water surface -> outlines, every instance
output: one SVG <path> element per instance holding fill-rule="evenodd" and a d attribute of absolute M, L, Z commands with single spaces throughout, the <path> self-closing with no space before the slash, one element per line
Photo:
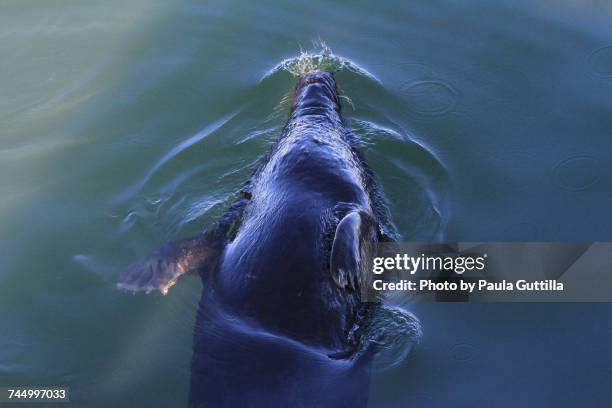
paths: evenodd
<path fill-rule="evenodd" d="M 185 280 L 167 295 L 129 296 L 115 290 L 116 279 L 127 264 L 167 241 L 195 234 L 216 218 L 278 134 L 288 114 L 288 97 L 296 77 L 277 65 L 300 54 L 300 49 L 319 51 L 321 40 L 356 69 L 341 68 L 336 76 L 344 96 L 344 114 L 363 141 L 363 148 L 387 195 L 395 222 L 405 240 L 612 240 L 612 154 L 612 6 L 607 1 L 415 1 L 411 2 L 241 1 L 108 1 L 104 2 L 5 0 L 0 5 L 0 318 L 0 385 L 69 385 L 77 406 L 185 406 L 187 398 L 192 329 L 200 288 L 199 279 Z M 422 344 L 401 367 L 374 375 L 371 406 L 575 405 L 602 406 L 611 399 L 610 305 L 492 305 L 420 304 L 409 306 L 421 319 L 425 335 Z"/>

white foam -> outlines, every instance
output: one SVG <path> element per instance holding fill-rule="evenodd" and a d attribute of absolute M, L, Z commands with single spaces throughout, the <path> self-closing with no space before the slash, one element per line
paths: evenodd
<path fill-rule="evenodd" d="M 334 54 L 329 47 L 321 43 L 318 50 L 314 51 L 308 51 L 300 50 L 300 55 L 285 59 L 266 72 L 261 79 L 261 82 L 274 74 L 281 71 L 286 71 L 297 77 L 309 72 L 316 70 L 322 70 L 332 72 L 337 72 L 346 70 L 368 78 L 382 85 L 382 81 L 368 71 L 349 59 Z"/>

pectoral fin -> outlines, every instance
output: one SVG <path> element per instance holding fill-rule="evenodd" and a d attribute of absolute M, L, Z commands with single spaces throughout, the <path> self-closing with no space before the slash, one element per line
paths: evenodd
<path fill-rule="evenodd" d="M 367 266 L 365 257 L 366 255 L 367 245 L 373 242 L 376 236 L 376 231 L 372 217 L 368 215 L 365 211 L 357 210 L 353 210 L 348 213 L 340 222 L 337 227 L 333 241 L 330 259 L 330 269 L 333 280 L 339 287 L 343 288 L 348 287 L 353 290 L 359 289 Z"/>
<path fill-rule="evenodd" d="M 182 275 L 206 271 L 215 265 L 222 250 L 223 246 L 216 242 L 213 234 L 206 232 L 195 237 L 179 241 L 168 243 L 140 261 L 133 264 L 123 273 L 117 286 L 122 289 L 133 291 L 149 291 L 158 290 L 165 295 L 169 288 L 173 286 Z"/>
<path fill-rule="evenodd" d="M 232 204 L 219 221 L 208 230 L 194 237 L 169 243 L 160 248 L 144 259 L 131 265 L 122 275 L 117 286 L 122 289 L 133 291 L 143 291 L 150 292 L 158 289 L 164 296 L 182 275 L 197 273 L 203 275 L 215 268 L 226 244 L 236 233 L 242 212 L 249 200 L 248 195 Z"/>

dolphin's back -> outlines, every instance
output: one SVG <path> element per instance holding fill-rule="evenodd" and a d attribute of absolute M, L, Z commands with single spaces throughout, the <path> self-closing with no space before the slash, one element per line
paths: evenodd
<path fill-rule="evenodd" d="M 334 360 L 320 350 L 249 325 L 242 320 L 208 315 L 211 309 L 210 300 L 203 297 L 203 307 L 198 314 L 198 322 L 194 336 L 194 351 L 192 361 L 190 396 L 190 407 L 365 407 L 369 388 L 369 356 L 364 356 L 358 361 Z"/>
<path fill-rule="evenodd" d="M 358 407 L 366 404 L 369 376 L 369 358 L 367 352 L 357 359 L 335 360 L 332 355 L 350 355 L 349 333 L 356 322 L 361 305 L 357 274 L 361 239 L 376 240 L 379 220 L 373 200 L 379 198 L 374 192 L 372 175 L 353 143 L 352 136 L 340 114 L 338 91 L 332 75 L 324 72 L 312 72 L 301 77 L 297 86 L 290 119 L 266 160 L 258 169 L 248 183 L 247 202 L 242 210 L 239 224 L 220 257 L 216 272 L 203 277 L 204 289 L 196 321 L 190 400 L 191 406 L 257 406 Z"/>

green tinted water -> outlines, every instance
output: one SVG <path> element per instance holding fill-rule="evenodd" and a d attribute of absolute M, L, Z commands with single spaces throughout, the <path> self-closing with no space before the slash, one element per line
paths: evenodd
<path fill-rule="evenodd" d="M 69 385 L 78 406 L 186 405 L 192 329 L 200 286 L 198 279 L 182 282 L 167 295 L 131 296 L 118 292 L 114 285 L 124 266 L 166 241 L 195 234 L 218 215 L 283 126 L 294 79 L 281 63 L 298 55 L 301 48 L 318 51 L 323 40 L 346 64 L 336 75 L 344 96 L 344 113 L 364 141 L 364 149 L 388 196 L 394 220 L 405 239 L 516 240 L 612 240 L 611 193 L 612 65 L 612 7 L 606 2 L 468 2 L 440 1 L 394 2 L 151 1 L 2 1 L 0 9 L 0 385 Z M 424 347 L 434 359 L 456 346 L 443 341 L 444 326 L 437 311 L 421 311 L 425 332 Z M 395 374 L 385 378 L 392 395 L 373 395 L 389 403 L 401 399 L 406 382 Z M 432 379 L 423 395 L 413 390 L 405 394 L 406 401 L 428 402 L 438 385 Z M 455 326 L 454 335 L 485 347 L 475 329 Z M 454 308 L 460 316 L 478 316 L 490 325 L 490 314 Z"/>

